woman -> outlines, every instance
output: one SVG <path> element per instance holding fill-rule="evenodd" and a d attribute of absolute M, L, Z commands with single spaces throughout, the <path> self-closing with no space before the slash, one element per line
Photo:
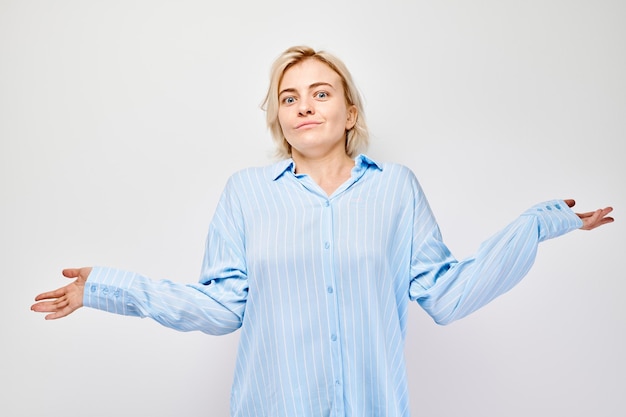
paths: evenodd
<path fill-rule="evenodd" d="M 402 165 L 379 163 L 360 153 L 367 144 L 367 131 L 361 101 L 348 70 L 337 57 L 305 47 L 291 47 L 275 61 L 265 105 L 268 125 L 277 143 L 281 161 L 267 167 L 246 169 L 230 177 L 210 225 L 200 281 L 194 285 L 152 280 L 137 274 L 104 267 L 66 269 L 62 274 L 75 280 L 66 287 L 38 295 L 32 310 L 47 313 L 47 320 L 66 316 L 83 305 L 121 314 L 152 318 L 164 325 L 183 331 L 198 330 L 211 334 L 223 334 L 242 328 L 231 401 L 232 416 L 266 415 L 271 416 L 409 416 L 408 394 L 403 354 L 408 303 L 415 300 L 441 325 L 465 316 L 513 287 L 526 274 L 534 260 L 538 243 L 578 228 L 589 230 L 613 221 L 610 207 L 582 214 L 572 212 L 573 200 L 554 200 L 534 206 L 500 232 L 482 244 L 475 255 L 460 262 L 454 259 L 444 243 L 420 185 L 411 171 Z"/>

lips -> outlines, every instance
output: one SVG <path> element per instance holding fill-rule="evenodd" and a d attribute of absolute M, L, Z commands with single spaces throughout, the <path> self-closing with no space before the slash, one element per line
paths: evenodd
<path fill-rule="evenodd" d="M 309 127 L 313 127 L 318 125 L 322 123 L 321 122 L 311 121 L 307 121 L 299 124 L 294 127 L 297 129 Z"/>

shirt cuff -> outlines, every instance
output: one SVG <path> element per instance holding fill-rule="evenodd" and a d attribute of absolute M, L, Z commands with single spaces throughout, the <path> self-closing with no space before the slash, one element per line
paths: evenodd
<path fill-rule="evenodd" d="M 124 298 L 127 291 L 131 286 L 136 275 L 134 273 L 106 267 L 94 266 L 85 284 L 85 288 L 83 298 L 83 306 L 121 314 L 125 314 Z"/>
<path fill-rule="evenodd" d="M 540 203 L 532 207 L 522 214 L 522 216 L 531 216 L 536 219 L 538 228 L 539 242 L 560 236 L 574 230 L 581 228 L 583 224 L 582 220 L 573 212 L 563 200 L 552 200 L 546 202 Z"/>

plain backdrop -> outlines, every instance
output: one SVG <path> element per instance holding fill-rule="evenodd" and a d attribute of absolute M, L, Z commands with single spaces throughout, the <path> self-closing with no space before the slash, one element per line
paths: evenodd
<path fill-rule="evenodd" d="M 0 414 L 4 416 L 189 416 L 227 416 L 238 333 L 220 337 L 172 331 L 153 322 L 83 308 L 66 319 L 51 322 L 28 310 L 36 294 L 67 284 L 61 269 L 99 264 L 132 270 L 154 278 L 193 282 L 198 279 L 205 236 L 216 202 L 229 175 L 242 167 L 271 164 L 272 143 L 260 109 L 272 61 L 289 45 L 305 44 L 334 53 L 346 61 L 362 93 L 372 137 L 371 158 L 407 164 L 419 177 L 451 251 L 460 259 L 473 253 L 478 245 L 533 204 L 555 198 L 576 198 L 578 212 L 614 205 L 616 222 L 592 232 L 577 231 L 541 244 L 534 268 L 516 288 L 467 318 L 441 328 L 415 304 L 410 313 L 406 350 L 412 411 L 415 416 L 624 416 L 626 380 L 625 231 L 626 45 L 626 3 L 620 0 L 528 0 L 319 1 L 315 2 L 148 0 L 68 1 L 0 0 L 0 271 L 2 280 L 0 366 Z"/>

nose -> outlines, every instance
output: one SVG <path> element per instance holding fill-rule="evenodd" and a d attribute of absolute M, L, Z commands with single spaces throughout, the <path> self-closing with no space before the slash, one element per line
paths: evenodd
<path fill-rule="evenodd" d="M 303 116 L 306 115 L 310 115 L 314 114 L 314 111 L 312 103 L 311 104 L 310 99 L 306 98 L 302 98 L 299 102 L 299 114 Z"/>

